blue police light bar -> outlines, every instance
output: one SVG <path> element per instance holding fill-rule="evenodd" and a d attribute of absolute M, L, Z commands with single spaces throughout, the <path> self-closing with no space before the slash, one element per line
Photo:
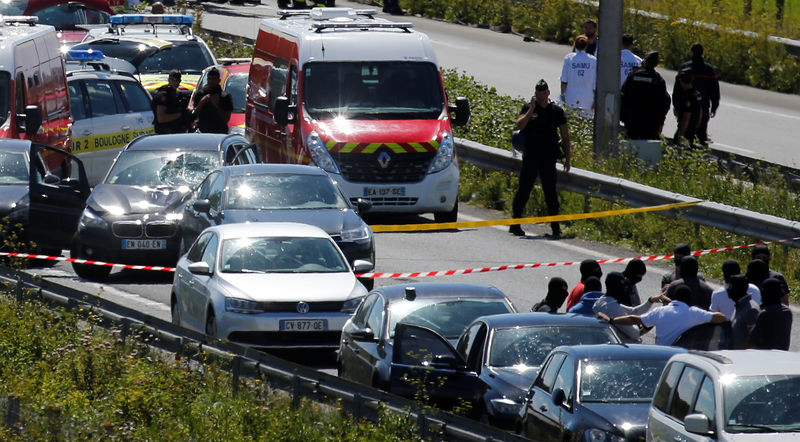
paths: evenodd
<path fill-rule="evenodd" d="M 90 49 L 86 50 L 80 50 L 72 49 L 67 52 L 67 59 L 75 61 L 93 61 L 102 60 L 105 56 L 101 51 L 97 50 Z"/>
<path fill-rule="evenodd" d="M 119 14 L 111 16 L 110 21 L 111 25 L 144 24 L 160 24 L 183 25 L 193 25 L 193 17 L 189 15 L 148 14 Z"/>

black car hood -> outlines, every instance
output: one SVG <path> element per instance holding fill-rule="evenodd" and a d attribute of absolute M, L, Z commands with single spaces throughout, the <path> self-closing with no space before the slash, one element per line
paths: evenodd
<path fill-rule="evenodd" d="M 508 387 L 516 388 L 517 392 L 520 397 L 529 389 L 538 372 L 539 367 L 526 367 L 518 369 L 511 367 L 487 367 L 488 374 L 504 382 L 510 386 Z M 502 393 L 510 397 L 511 391 Z"/>
<path fill-rule="evenodd" d="M 624 423 L 629 428 L 627 432 L 635 431 L 639 427 L 644 427 L 647 421 L 650 407 L 650 403 L 613 403 L 585 402 L 580 404 L 595 413 L 622 431 Z"/>
<path fill-rule="evenodd" d="M 15 203 L 16 203 L 28 194 L 28 185 L 5 185 L 0 187 L 0 218 L 8 215 L 11 211 Z"/>
<path fill-rule="evenodd" d="M 100 215 L 109 213 L 130 215 L 152 213 L 170 213 L 181 209 L 182 204 L 190 193 L 189 189 L 182 191 L 174 189 L 157 189 L 145 187 L 110 184 L 100 184 L 94 188 L 87 202 L 87 206 Z"/>
<path fill-rule="evenodd" d="M 233 210 L 229 209 L 224 211 L 225 223 L 248 222 L 295 222 L 309 224 L 319 227 L 330 235 L 340 235 L 343 230 L 355 229 L 360 226 L 362 222 L 358 215 L 353 210 L 331 209 L 297 209 L 275 210 Z"/>

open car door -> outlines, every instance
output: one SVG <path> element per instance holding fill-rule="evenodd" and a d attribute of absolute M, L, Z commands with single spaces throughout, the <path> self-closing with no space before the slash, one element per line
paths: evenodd
<path fill-rule="evenodd" d="M 38 251 L 60 254 L 61 249 L 67 247 L 76 231 L 78 222 L 90 192 L 86 173 L 82 162 L 75 156 L 61 149 L 39 144 L 31 143 L 29 194 L 30 201 L 29 214 L 28 239 L 36 243 Z"/>
<path fill-rule="evenodd" d="M 448 340 L 429 328 L 403 323 L 398 323 L 395 330 L 393 355 L 390 378 L 390 391 L 395 394 L 411 398 L 427 400 L 442 408 L 451 408 L 457 405 L 464 405 L 465 400 L 472 405 L 476 404 L 480 393 L 480 381 L 477 373 L 468 370 L 465 362 Z"/>

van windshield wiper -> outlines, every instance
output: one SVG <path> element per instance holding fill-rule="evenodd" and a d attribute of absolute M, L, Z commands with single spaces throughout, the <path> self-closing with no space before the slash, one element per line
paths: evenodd
<path fill-rule="evenodd" d="M 735 430 L 741 430 L 744 432 L 759 432 L 757 433 L 766 432 L 777 432 L 780 430 L 771 426 L 756 424 L 751 424 L 737 423 L 735 424 L 730 424 L 726 425 L 726 429 Z M 756 431 L 750 431 L 754 429 Z"/>

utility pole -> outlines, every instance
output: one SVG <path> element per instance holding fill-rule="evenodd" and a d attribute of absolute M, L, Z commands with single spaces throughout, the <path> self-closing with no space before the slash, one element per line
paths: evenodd
<path fill-rule="evenodd" d="M 606 156 L 611 152 L 616 152 L 618 145 L 617 139 L 618 135 L 620 110 L 620 61 L 623 9 L 623 0 L 599 0 L 599 12 L 598 31 L 599 39 L 597 51 L 598 61 L 595 100 L 594 127 L 594 154 L 596 158 Z"/>

